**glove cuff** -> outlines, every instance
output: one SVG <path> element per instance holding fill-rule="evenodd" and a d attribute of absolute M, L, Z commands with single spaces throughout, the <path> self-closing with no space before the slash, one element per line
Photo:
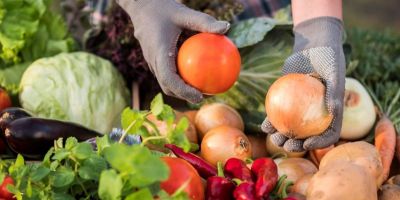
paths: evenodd
<path fill-rule="evenodd" d="M 303 22 L 294 27 L 295 43 L 293 49 L 294 53 L 307 49 L 316 47 L 331 46 L 335 46 L 342 45 L 343 25 L 342 21 L 339 19 L 334 17 L 330 17 L 326 16 L 327 17 L 320 17 L 311 19 Z"/>

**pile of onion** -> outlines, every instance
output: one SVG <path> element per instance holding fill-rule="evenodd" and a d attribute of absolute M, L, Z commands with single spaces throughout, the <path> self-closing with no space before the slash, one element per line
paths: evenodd
<path fill-rule="evenodd" d="M 324 101 L 325 93 L 325 87 L 320 80 L 310 75 L 304 74 L 288 74 L 275 81 L 271 86 L 266 96 L 265 105 L 268 118 L 277 131 L 285 135 L 290 138 L 302 139 L 321 134 L 328 128 L 331 123 L 333 116 L 329 114 Z"/>

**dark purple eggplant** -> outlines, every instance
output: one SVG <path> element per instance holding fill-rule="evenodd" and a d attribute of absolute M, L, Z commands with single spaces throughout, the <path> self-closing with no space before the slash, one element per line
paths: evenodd
<path fill-rule="evenodd" d="M 31 118 L 23 118 L 15 120 L 8 125 L 4 132 L 5 138 L 11 150 L 24 156 L 33 159 L 41 159 L 54 144 L 54 140 L 61 138 L 67 139 L 69 137 L 75 137 L 79 141 L 84 141 L 94 137 L 101 136 L 98 132 L 89 129 L 77 124 L 48 119 L 36 118 L 29 117 Z"/>
<path fill-rule="evenodd" d="M 31 115 L 26 111 L 21 108 L 13 107 L 3 110 L 0 114 L 0 128 L 2 133 L 3 133 L 7 126 L 13 121 L 18 119 L 27 117 L 31 117 Z"/>

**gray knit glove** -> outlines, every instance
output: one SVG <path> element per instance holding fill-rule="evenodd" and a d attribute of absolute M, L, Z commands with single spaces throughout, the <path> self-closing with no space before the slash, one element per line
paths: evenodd
<path fill-rule="evenodd" d="M 161 87 L 165 94 L 184 99 L 192 103 L 197 103 L 201 101 L 203 97 L 199 91 L 188 85 L 183 81 L 177 73 L 175 60 L 177 51 L 177 42 L 183 28 L 196 31 L 223 34 L 229 29 L 229 23 L 224 21 L 218 21 L 209 15 L 189 9 L 182 4 L 178 3 L 174 0 L 117 0 L 117 2 L 130 16 L 135 29 L 134 34 L 140 43 L 145 58 L 149 65 L 152 72 L 156 77 Z"/>
<path fill-rule="evenodd" d="M 286 151 L 301 151 L 327 147 L 339 140 L 342 123 L 343 111 L 343 103 L 345 83 L 345 60 L 343 52 L 342 43 L 343 25 L 339 19 L 331 17 L 320 17 L 305 21 L 294 27 L 295 41 L 293 53 L 285 62 L 283 69 L 283 74 L 296 73 L 318 73 L 326 87 L 326 103 L 329 113 L 334 116 L 333 120 L 329 128 L 322 134 L 318 136 L 313 136 L 304 140 L 288 138 L 275 130 L 267 118 L 262 125 L 262 130 L 267 133 L 271 134 L 271 141 L 278 146 L 283 146 Z"/>

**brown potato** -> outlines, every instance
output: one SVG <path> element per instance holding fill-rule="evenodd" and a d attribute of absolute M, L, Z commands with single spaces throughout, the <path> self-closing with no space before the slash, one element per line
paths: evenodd
<path fill-rule="evenodd" d="M 319 171 L 312 177 L 307 190 L 307 200 L 377 200 L 377 190 L 374 179 L 362 166 L 355 164 L 351 162 L 343 162 L 339 161 L 337 162 L 333 162 Z"/>

